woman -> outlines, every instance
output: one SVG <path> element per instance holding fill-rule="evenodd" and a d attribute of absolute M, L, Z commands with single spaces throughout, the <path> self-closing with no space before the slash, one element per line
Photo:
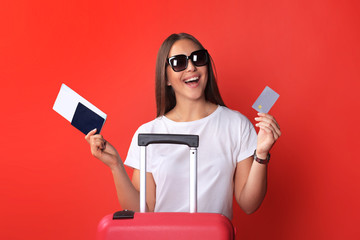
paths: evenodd
<path fill-rule="evenodd" d="M 219 93 L 214 74 L 211 58 L 199 41 L 189 34 L 182 33 L 169 36 L 162 45 L 158 53 L 156 67 L 156 88 L 157 118 L 152 121 L 141 126 L 134 135 L 125 164 L 134 168 L 132 181 L 128 178 L 121 159 L 115 148 L 100 135 L 95 134 L 96 130 L 91 131 L 85 138 L 90 144 L 92 154 L 109 166 L 113 174 L 119 202 L 123 208 L 138 211 L 139 207 L 139 148 L 137 144 L 137 133 L 155 133 L 194 134 L 199 135 L 198 162 L 198 211 L 220 213 L 232 219 L 232 200 L 234 195 L 237 202 L 244 211 L 249 214 L 257 210 L 265 197 L 267 185 L 267 165 L 270 149 L 281 134 L 279 126 L 274 118 L 268 114 L 258 114 L 256 126 L 260 128 L 258 136 L 249 120 L 238 112 L 226 108 Z M 188 195 L 188 181 L 189 176 L 188 161 L 188 146 L 170 145 L 160 145 L 150 145 L 147 149 L 148 168 L 147 177 L 147 197 L 146 201 L 148 211 L 174 211 L 185 212 L 189 210 Z"/>

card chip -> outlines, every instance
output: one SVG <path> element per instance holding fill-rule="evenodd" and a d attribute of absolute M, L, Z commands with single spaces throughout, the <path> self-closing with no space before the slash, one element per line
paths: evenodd
<path fill-rule="evenodd" d="M 263 107 L 260 105 L 257 107 L 260 109 Z"/>

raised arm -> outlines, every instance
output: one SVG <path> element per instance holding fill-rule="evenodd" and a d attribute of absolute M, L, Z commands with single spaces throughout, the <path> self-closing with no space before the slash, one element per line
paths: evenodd
<path fill-rule="evenodd" d="M 266 194 L 267 188 L 267 164 L 261 164 L 255 161 L 253 157 L 250 157 L 238 163 L 236 169 L 234 178 L 235 186 L 234 192 L 236 200 L 241 208 L 248 214 L 255 212 L 260 206 Z M 254 119 L 259 122 L 255 125 L 260 128 L 258 135 L 256 154 L 259 159 L 266 159 L 270 150 L 276 141 L 281 136 L 280 128 L 274 117 L 268 114 L 259 113 L 257 118 Z"/>
<path fill-rule="evenodd" d="M 122 161 L 118 153 L 115 148 L 100 135 L 96 134 L 96 128 L 88 133 L 85 137 L 86 141 L 90 144 L 91 154 L 97 158 L 107 165 L 111 170 L 113 177 L 117 193 L 118 199 L 120 204 L 123 209 L 127 209 L 135 211 L 139 211 L 139 189 L 132 182 L 127 174 Z M 153 207 L 148 208 L 153 210 Z M 135 173 L 135 179 L 137 178 Z M 136 171 L 133 172 L 136 173 Z"/>

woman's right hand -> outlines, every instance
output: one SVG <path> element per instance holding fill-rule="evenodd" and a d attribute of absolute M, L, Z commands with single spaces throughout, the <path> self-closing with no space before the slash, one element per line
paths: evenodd
<path fill-rule="evenodd" d="M 121 159 L 118 153 L 114 147 L 108 142 L 104 139 L 102 135 L 98 134 L 95 134 L 97 130 L 95 129 L 91 131 L 85 136 L 86 141 L 90 144 L 91 154 L 100 160 L 112 169 L 122 163 Z"/>

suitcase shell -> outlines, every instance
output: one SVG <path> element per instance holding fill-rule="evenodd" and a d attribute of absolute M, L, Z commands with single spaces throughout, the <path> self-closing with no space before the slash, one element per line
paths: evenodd
<path fill-rule="evenodd" d="M 200 239 L 233 240 L 235 236 L 234 229 L 230 220 L 226 217 L 220 214 L 214 213 L 196 213 L 197 209 L 197 170 L 197 158 L 198 136 L 192 135 L 156 134 L 139 134 L 139 138 L 138 145 L 142 148 L 140 168 L 140 212 L 122 211 L 112 214 L 107 215 L 98 223 L 97 240 L 134 239 L 145 239 L 150 240 L 155 239 L 159 240 L 164 239 L 177 239 L 196 240 Z M 145 167 L 146 153 L 145 148 L 150 144 L 160 144 L 163 143 L 184 144 L 190 146 L 190 213 L 174 212 L 154 212 L 145 213 L 145 187 L 141 187 L 146 185 L 144 176 L 146 171 Z"/>
<path fill-rule="evenodd" d="M 178 239 L 195 240 L 205 239 L 210 240 L 234 240 L 234 230 L 232 224 L 228 218 L 220 214 L 212 213 L 181 213 L 177 212 L 173 213 L 164 212 L 150 213 L 140 213 L 136 212 L 133 219 L 119 219 L 113 220 L 113 214 L 108 215 L 103 218 L 98 225 L 97 240 L 108 240 L 131 239 L 161 240 L 170 239 L 174 240 Z"/>

